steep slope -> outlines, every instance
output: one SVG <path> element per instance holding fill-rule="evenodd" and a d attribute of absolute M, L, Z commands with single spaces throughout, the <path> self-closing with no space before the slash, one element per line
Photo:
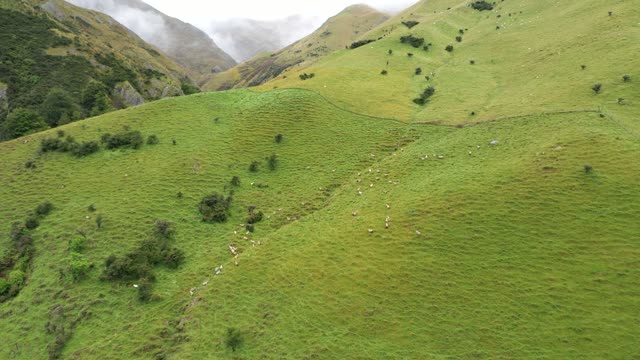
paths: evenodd
<path fill-rule="evenodd" d="M 260 54 L 251 60 L 247 61 L 224 73 L 213 75 L 211 80 L 202 88 L 209 90 L 220 90 L 259 85 L 272 79 L 289 68 L 302 69 L 314 63 L 323 57 L 350 44 L 362 34 L 374 28 L 389 17 L 388 16 L 365 5 L 355 5 L 349 7 L 337 15 L 331 18 L 317 30 L 310 35 L 277 52 Z"/>
<path fill-rule="evenodd" d="M 304 69 L 293 69 L 262 88 L 266 89 L 293 87 L 312 89 L 321 93 L 337 103 L 358 112 L 392 117 L 414 122 L 435 122 L 447 124 L 467 124 L 506 116 L 521 115 L 533 108 L 540 112 L 565 110 L 596 109 L 598 105 L 616 106 L 617 99 L 631 86 L 623 81 L 623 74 L 634 72 L 640 62 L 633 54 L 638 48 L 640 30 L 636 25 L 640 10 L 629 2 L 621 1 L 606 2 L 585 1 L 571 5 L 549 0 L 531 2 L 517 1 L 499 2 L 492 11 L 478 11 L 471 8 L 468 1 L 458 2 L 433 0 L 422 2 L 386 22 L 368 34 L 363 35 L 361 39 L 383 39 L 356 49 L 339 51 Z M 433 86 L 436 91 L 428 105 L 420 106 L 411 102 L 429 86 Z M 399 40 L 408 35 L 426 39 L 416 48 Z M 596 82 L 603 84 L 603 91 L 597 96 L 591 89 Z M 298 75 L 305 73 L 316 73 L 313 79 L 301 81 Z M 418 25 L 410 29 L 402 21 L 419 21 Z M 451 53 L 444 49 L 449 45 L 454 46 Z M 421 75 L 416 74 L 416 68 L 421 68 Z M 422 47 L 430 44 L 426 52 Z M 380 75 L 384 69 L 388 75 Z"/>
<path fill-rule="evenodd" d="M 181 87 L 185 74 L 182 68 L 106 15 L 74 6 L 62 1 L 0 1 L 0 31 L 3 39 L 0 43 L 0 82 L 6 84 L 6 91 L 2 90 L 2 97 L 9 110 L 28 109 L 40 112 L 50 127 L 88 116 L 168 96 L 183 95 Z M 29 131 L 28 127 L 19 131 L 13 126 L 9 127 L 6 123 L 2 126 L 5 138 L 19 136 Z"/>
<path fill-rule="evenodd" d="M 394 45 L 402 22 L 451 6 L 450 12 L 436 13 L 438 21 L 460 25 L 478 14 L 444 1 L 433 0 L 417 5 L 361 39 L 384 38 L 354 50 L 337 52 L 302 72 L 316 71 L 314 78 L 282 85 L 301 85 L 310 89 L 272 89 L 274 82 L 253 90 L 243 89 L 166 99 L 67 125 L 0 144 L 0 322 L 4 335 L 0 358 L 143 359 L 305 358 L 336 359 L 564 359 L 637 358 L 640 304 L 640 129 L 639 74 L 627 68 L 637 60 L 620 55 L 618 47 L 627 41 L 611 42 L 609 69 L 591 54 L 594 45 L 585 40 L 570 51 L 586 59 L 585 84 L 618 72 L 629 76 L 604 83 L 599 95 L 563 89 L 577 80 L 564 62 L 555 64 L 563 70 L 539 85 L 564 97 L 520 101 L 509 94 L 522 92 L 522 65 L 531 66 L 532 57 L 517 57 L 499 41 L 477 43 L 476 53 L 509 58 L 514 78 L 494 81 L 501 97 L 471 120 L 459 121 L 450 114 L 466 113 L 475 96 L 438 106 L 450 81 L 485 90 L 486 84 L 470 76 L 469 62 L 436 70 L 436 93 L 422 109 L 406 98 L 405 85 L 422 92 L 424 83 L 412 78 L 416 64 L 390 65 L 403 59 L 408 45 Z M 545 46 L 538 26 L 557 22 L 556 12 L 568 15 L 565 32 L 598 39 L 607 26 L 591 26 L 604 7 L 595 0 L 554 5 L 545 1 L 510 0 L 500 4 L 533 10 L 525 20 L 538 24 L 520 40 Z M 214 193 L 233 196 L 212 207 L 231 205 L 224 223 L 203 222 L 204 197 Z M 58 151 L 41 152 L 70 142 L 105 141 L 96 152 L 76 156 Z M 430 111 L 448 125 L 401 117 L 417 111 Z M 107 149 L 115 140 L 150 139 L 136 148 Z M 385 48 L 381 58 L 391 57 L 386 79 L 380 74 L 378 46 Z M 613 3 L 611 18 L 634 10 L 626 2 Z M 635 22 L 620 23 L 619 34 L 636 34 Z M 387 96 L 380 97 L 377 77 L 388 80 Z M 486 10 L 478 21 L 502 19 Z M 502 73 L 478 61 L 490 77 Z M 550 71 L 554 66 L 536 57 L 534 63 Z M 352 92 L 331 76 L 342 76 Z M 368 91 L 381 105 L 362 95 Z M 442 76 L 459 70 L 459 77 Z M 557 37 L 545 40 L 552 46 Z"/>
<path fill-rule="evenodd" d="M 100 11 L 112 16 L 147 41 L 160 49 L 186 69 L 191 77 L 196 81 L 214 72 L 218 72 L 229 69 L 237 63 L 232 58 L 216 45 L 214 41 L 202 31 L 194 26 L 183 22 L 178 19 L 168 16 L 140 0 L 113 0 L 109 1 L 89 0 L 70 0 L 71 3 Z"/>

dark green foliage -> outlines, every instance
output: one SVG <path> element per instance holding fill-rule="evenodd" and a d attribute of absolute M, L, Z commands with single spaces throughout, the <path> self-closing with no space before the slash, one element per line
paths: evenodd
<path fill-rule="evenodd" d="M 101 214 L 100 214 L 96 217 L 95 221 L 96 223 L 96 227 L 99 229 L 103 228 L 102 227 L 103 222 L 103 218 Z"/>
<path fill-rule="evenodd" d="M 400 38 L 401 43 L 405 44 L 405 43 L 409 44 L 415 48 L 419 48 L 420 47 L 424 44 L 425 40 L 424 38 L 419 38 L 412 35 L 408 35 Z"/>
<path fill-rule="evenodd" d="M 415 69 L 415 75 L 421 75 L 422 73 L 422 68 L 419 67 Z"/>
<path fill-rule="evenodd" d="M 127 131 L 113 135 L 109 134 L 104 134 L 101 140 L 107 149 L 111 150 L 124 147 L 125 148 L 130 148 L 137 149 L 141 147 L 144 142 L 142 134 L 138 131 Z"/>
<path fill-rule="evenodd" d="M 36 169 L 37 167 L 34 161 L 27 161 L 25 164 L 25 168 L 30 169 Z"/>
<path fill-rule="evenodd" d="M 432 97 L 435 93 L 435 88 L 431 86 L 429 86 L 419 97 L 413 100 L 413 102 L 419 105 L 424 105 L 428 102 L 430 97 Z"/>
<path fill-rule="evenodd" d="M 35 214 L 38 216 L 45 216 L 49 214 L 53 209 L 53 205 L 52 203 L 47 201 L 37 206 L 35 210 Z"/>
<path fill-rule="evenodd" d="M 367 39 L 368 40 L 363 40 L 357 41 L 353 43 L 348 47 L 351 49 L 355 49 L 359 47 L 363 46 L 376 41 L 377 40 L 373 40 Z"/>
<path fill-rule="evenodd" d="M 494 9 L 493 4 L 483 0 L 484 1 L 474 1 L 470 6 L 474 9 L 479 11 L 483 11 L 487 10 L 489 11 Z"/>
<path fill-rule="evenodd" d="M 150 135 L 147 139 L 147 145 L 154 145 L 159 144 L 159 138 L 155 135 Z"/>
<path fill-rule="evenodd" d="M 105 268 L 101 277 L 106 280 L 124 280 L 122 281 L 131 280 L 136 280 L 151 274 L 148 272 L 150 271 L 149 267 L 144 264 L 137 263 L 135 260 L 135 256 L 130 255 L 118 257 L 111 255 L 105 261 Z"/>
<path fill-rule="evenodd" d="M 388 52 L 389 55 L 392 55 L 393 54 L 393 50 L 391 49 L 389 49 Z"/>
<path fill-rule="evenodd" d="M 235 186 L 236 187 L 240 186 L 241 182 L 239 177 L 237 176 L 233 176 L 232 180 L 231 181 L 231 185 Z"/>
<path fill-rule="evenodd" d="M 34 230 L 35 229 L 39 226 L 39 221 L 37 217 L 35 216 L 30 216 L 26 219 L 25 223 L 25 227 L 30 230 Z"/>
<path fill-rule="evenodd" d="M 152 295 L 152 286 L 153 286 L 152 282 L 145 278 L 138 280 L 138 289 L 137 287 L 138 293 L 138 299 L 142 302 L 147 302 L 151 299 Z"/>
<path fill-rule="evenodd" d="M 48 127 L 43 118 L 36 111 L 22 108 L 13 111 L 8 115 L 5 121 L 0 124 L 0 140 L 8 140 L 13 139 L 48 128 Z"/>
<path fill-rule="evenodd" d="M 208 196 L 204 197 L 201 201 L 199 205 L 199 211 L 203 217 L 203 221 L 208 222 L 225 222 L 228 217 L 228 213 L 232 200 L 232 196 L 224 197 L 226 196 L 214 193 Z"/>
<path fill-rule="evenodd" d="M 86 116 L 97 116 L 105 113 L 114 110 L 113 104 L 109 96 L 109 89 L 102 82 L 91 80 L 84 89 L 82 93 L 81 102 Z"/>
<path fill-rule="evenodd" d="M 381 73 L 381 75 L 387 75 L 388 73 L 388 71 L 386 70 L 382 70 Z"/>
<path fill-rule="evenodd" d="M 415 21 L 406 21 L 401 23 L 406 26 L 406 27 L 410 29 L 415 26 L 419 24 L 419 22 Z"/>
<path fill-rule="evenodd" d="M 259 169 L 259 165 L 261 164 L 257 161 L 253 161 L 250 165 L 249 167 L 249 171 L 252 172 L 257 172 Z"/>
<path fill-rule="evenodd" d="M 409 57 L 413 57 L 415 55 L 412 53 L 407 53 L 408 58 Z"/>
<path fill-rule="evenodd" d="M 142 90 L 138 85 L 138 75 L 122 61 L 116 57 L 114 53 L 108 53 L 106 54 L 98 54 L 94 57 L 98 62 L 109 67 L 109 70 L 100 75 L 100 81 L 106 85 L 108 89 L 113 89 L 118 83 L 128 81 L 140 94 Z"/>
<path fill-rule="evenodd" d="M 71 273 L 73 280 L 77 281 L 85 277 L 88 272 L 91 268 L 91 264 L 86 260 L 85 256 L 75 251 L 71 251 L 69 258 L 69 269 Z"/>
<path fill-rule="evenodd" d="M 155 235 L 165 239 L 169 239 L 173 237 L 175 234 L 175 228 L 172 223 L 166 220 L 156 220 L 155 225 Z"/>
<path fill-rule="evenodd" d="M 304 81 L 304 80 L 311 79 L 315 77 L 315 73 L 307 74 L 308 73 L 304 73 L 300 75 L 299 74 L 300 79 Z"/>
<path fill-rule="evenodd" d="M 584 166 L 584 170 L 586 174 L 588 174 L 592 173 L 593 169 L 592 165 L 588 164 L 585 164 Z"/>
<path fill-rule="evenodd" d="M 276 154 L 272 154 L 271 156 L 267 158 L 267 163 L 270 170 L 273 171 L 275 170 L 278 164 L 278 158 Z"/>
<path fill-rule="evenodd" d="M 585 65 L 581 65 L 581 69 L 584 70 L 588 67 Z"/>
<path fill-rule="evenodd" d="M 473 65 L 475 65 L 475 60 L 470 60 L 470 64 Z"/>
<path fill-rule="evenodd" d="M 184 94 L 186 95 L 190 95 L 198 93 L 200 93 L 200 89 L 192 83 L 190 79 L 184 79 L 181 84 L 181 88 Z"/>
<path fill-rule="evenodd" d="M 255 224 L 261 222 L 263 219 L 264 215 L 262 211 L 256 212 L 253 210 L 251 210 L 246 220 L 247 223 L 250 224 Z"/>
<path fill-rule="evenodd" d="M 255 230 L 255 226 L 252 224 L 246 224 L 245 227 L 246 231 L 253 233 Z"/>
<path fill-rule="evenodd" d="M 225 345 L 234 352 L 244 343 L 244 339 L 242 333 L 237 329 L 233 328 L 229 328 L 228 327 L 225 341 Z"/>
<path fill-rule="evenodd" d="M 429 51 L 429 47 L 430 49 L 429 45 L 424 45 L 423 48 L 424 51 Z"/>
<path fill-rule="evenodd" d="M 463 29 L 459 29 L 459 32 L 461 35 L 465 33 L 465 30 Z"/>
<path fill-rule="evenodd" d="M 98 152 L 100 148 L 98 143 L 95 141 L 89 141 L 87 142 L 82 142 L 84 143 L 77 144 L 71 148 L 71 154 L 77 157 L 84 157 L 92 154 Z"/>
<path fill-rule="evenodd" d="M 178 267 L 184 262 L 185 256 L 183 251 L 177 248 L 170 248 L 162 251 L 162 255 L 163 259 L 163 263 L 168 267 L 174 269 Z"/>
<path fill-rule="evenodd" d="M 78 105 L 74 101 L 70 94 L 61 88 L 54 88 L 49 91 L 41 108 L 41 112 L 45 120 L 50 127 L 54 127 L 71 122 L 80 118 L 80 110 Z"/>
<path fill-rule="evenodd" d="M 283 141 L 283 135 L 279 133 L 279 134 L 276 135 L 274 139 L 275 139 L 275 142 L 279 144 L 280 143 Z"/>
<path fill-rule="evenodd" d="M 96 210 L 96 208 L 94 204 L 92 204 L 88 206 L 87 211 L 91 212 L 95 212 Z"/>
<path fill-rule="evenodd" d="M 602 88 L 602 84 L 598 83 L 598 84 L 593 85 L 591 89 L 597 94 L 599 94 L 601 92 Z"/>
<path fill-rule="evenodd" d="M 59 138 L 64 138 L 65 136 L 65 131 L 63 130 L 58 130 L 56 133 Z"/>
<path fill-rule="evenodd" d="M 458 42 L 462 42 L 462 36 L 456 36 L 456 41 Z"/>
<path fill-rule="evenodd" d="M 623 77 L 622 77 L 624 82 L 630 82 L 631 80 L 631 76 L 629 75 L 623 75 Z"/>
<path fill-rule="evenodd" d="M 454 47 L 451 45 L 447 45 L 449 46 L 446 46 L 445 50 L 448 52 L 452 52 L 454 51 Z"/>

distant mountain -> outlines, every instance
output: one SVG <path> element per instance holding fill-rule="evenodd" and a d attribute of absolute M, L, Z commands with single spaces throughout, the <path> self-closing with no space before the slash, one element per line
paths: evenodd
<path fill-rule="evenodd" d="M 36 0 L 0 1 L 0 80 L 0 138 L 8 139 L 49 126 L 55 126 L 83 118 L 165 97 L 183 95 L 183 88 L 190 92 L 195 90 L 186 78 L 186 70 L 107 15 L 75 6 L 61 0 L 40 1 Z"/>
<path fill-rule="evenodd" d="M 273 53 L 264 53 L 221 74 L 214 74 L 211 78 L 202 88 L 209 90 L 222 90 L 241 87 L 260 85 L 276 77 L 288 69 L 294 66 L 304 67 L 314 63 L 319 59 L 349 45 L 366 33 L 387 20 L 389 16 L 366 5 L 355 5 L 347 8 L 335 16 L 326 21 L 322 26 L 311 34 L 283 49 Z"/>
<path fill-rule="evenodd" d="M 168 16 L 140 0 L 67 0 L 71 3 L 103 12 L 113 17 L 148 42 L 156 46 L 181 65 L 188 71 L 190 76 L 196 81 L 205 75 L 215 72 L 219 72 L 231 68 L 236 64 L 235 60 L 221 49 L 217 45 L 207 34 L 195 27 L 178 19 Z"/>
<path fill-rule="evenodd" d="M 217 43 L 227 51 L 236 60 L 241 62 L 246 61 L 263 52 L 270 51 L 275 51 L 281 49 L 316 30 L 313 19 L 297 15 L 288 17 L 284 19 L 272 21 L 261 21 L 249 19 L 234 19 L 221 22 L 216 22 L 210 27 L 209 32 Z"/>

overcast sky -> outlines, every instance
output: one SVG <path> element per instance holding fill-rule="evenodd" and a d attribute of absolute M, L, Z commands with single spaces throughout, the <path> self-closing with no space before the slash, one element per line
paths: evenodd
<path fill-rule="evenodd" d="M 405 9 L 419 0 L 317 0 L 310 1 L 306 0 L 144 0 L 149 4 L 166 14 L 196 25 L 203 26 L 211 23 L 211 20 L 223 20 L 237 18 L 247 18 L 259 20 L 273 20 L 282 19 L 292 15 L 301 15 L 305 17 L 317 17 L 323 21 L 339 12 L 351 4 L 365 3 L 375 8 L 392 12 Z"/>

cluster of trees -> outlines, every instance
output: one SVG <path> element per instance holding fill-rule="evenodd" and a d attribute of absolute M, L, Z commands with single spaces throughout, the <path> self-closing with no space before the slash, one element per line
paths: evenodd
<path fill-rule="evenodd" d="M 65 131 L 59 130 L 56 137 L 42 139 L 40 145 L 40 153 L 55 152 L 69 153 L 77 157 L 84 157 L 100 151 L 100 144 L 96 141 L 77 142 L 73 136 L 65 136 Z M 124 131 L 113 135 L 107 133 L 102 135 L 101 139 L 101 143 L 107 150 L 114 150 L 120 148 L 126 148 L 139 149 L 144 143 L 143 134 L 138 131 Z M 147 145 L 153 145 L 158 144 L 160 139 L 155 135 L 150 135 L 147 139 Z M 32 166 L 27 166 L 27 168 L 32 168 Z"/>
<path fill-rule="evenodd" d="M 432 97 L 435 93 L 435 89 L 433 86 L 429 86 L 429 87 L 425 89 L 421 95 L 417 98 L 413 100 L 413 102 L 419 105 L 423 105 L 427 104 L 431 96 Z"/>
<path fill-rule="evenodd" d="M 419 24 L 419 22 L 415 21 L 405 21 L 401 23 L 406 26 L 406 27 L 410 29 L 415 26 Z"/>
<path fill-rule="evenodd" d="M 488 11 L 493 10 L 494 7 L 492 3 L 488 2 L 483 0 L 484 1 L 475 1 L 470 4 L 470 6 L 474 9 L 479 11 L 483 11 L 488 10 Z"/>
<path fill-rule="evenodd" d="M 425 39 L 423 38 L 419 38 L 412 35 L 408 35 L 400 38 L 401 43 L 405 44 L 406 42 L 415 48 L 419 48 L 420 47 L 425 43 Z"/>
<path fill-rule="evenodd" d="M 363 40 L 357 41 L 353 43 L 348 47 L 351 49 L 355 49 L 368 44 L 376 41 L 377 40 L 368 39 L 367 40 Z"/>
<path fill-rule="evenodd" d="M 300 79 L 304 81 L 304 80 L 311 79 L 315 77 L 315 73 L 307 74 L 308 73 L 304 73 L 300 75 L 299 74 Z"/>

